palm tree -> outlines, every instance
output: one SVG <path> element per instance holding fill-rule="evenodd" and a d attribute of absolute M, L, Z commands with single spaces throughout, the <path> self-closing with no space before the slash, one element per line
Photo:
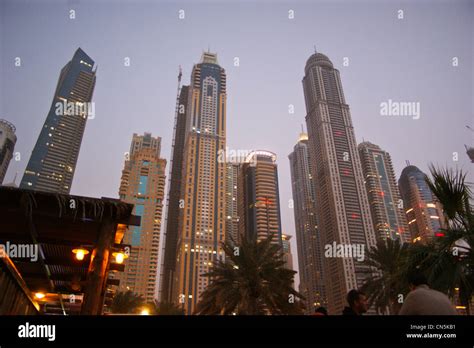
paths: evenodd
<path fill-rule="evenodd" d="M 112 313 L 121 314 L 127 314 L 136 313 L 140 307 L 144 305 L 144 300 L 142 296 L 136 294 L 129 290 L 125 292 L 119 292 L 114 296 L 111 308 Z"/>
<path fill-rule="evenodd" d="M 466 306 L 467 313 L 470 313 L 469 304 L 473 294 L 474 286 L 474 213 L 470 203 L 473 197 L 471 189 L 465 180 L 466 174 L 462 170 L 438 169 L 431 165 L 430 170 L 433 179 L 427 178 L 426 181 L 432 191 L 443 207 L 443 212 L 447 225 L 443 230 L 444 236 L 438 238 L 428 245 L 430 250 L 425 250 L 424 256 L 420 257 L 420 268 L 426 270 L 430 282 L 433 287 L 452 296 L 458 291 L 459 298 L 462 305 Z"/>
<path fill-rule="evenodd" d="M 404 263 L 407 255 L 408 244 L 402 245 L 399 240 L 385 239 L 387 240 L 378 240 L 376 246 L 370 249 L 367 254 L 367 259 L 364 263 L 372 270 L 378 270 L 375 272 L 370 272 L 361 289 L 368 297 L 369 307 L 374 306 L 378 313 L 386 313 L 387 311 L 391 314 L 396 314 L 400 308 L 399 295 L 404 293 L 407 288 Z"/>
<path fill-rule="evenodd" d="M 369 303 L 374 305 L 379 312 L 384 312 L 387 307 L 393 315 L 397 310 L 396 295 L 403 294 L 407 291 L 406 276 L 412 269 L 417 269 L 427 274 L 429 282 L 433 288 L 446 293 L 452 297 L 457 294 L 462 305 L 466 307 L 468 315 L 470 311 L 469 304 L 474 290 L 474 215 L 470 202 L 473 198 L 470 187 L 465 181 L 466 175 L 461 170 L 443 169 L 438 169 L 431 165 L 430 170 L 433 180 L 427 177 L 426 181 L 431 190 L 443 207 L 443 212 L 447 225 L 443 230 L 445 236 L 437 237 L 424 243 L 418 243 L 402 246 L 396 241 L 379 241 L 376 248 L 369 251 L 367 265 L 378 271 L 370 274 L 362 288 L 369 296 Z"/>
<path fill-rule="evenodd" d="M 449 228 L 455 229 L 464 229 L 464 232 L 470 237 L 472 237 L 472 230 L 474 222 L 474 217 L 470 202 L 472 198 L 472 192 L 465 180 L 467 174 L 462 172 L 462 170 L 444 169 L 436 168 L 430 164 L 430 170 L 433 180 L 427 177 L 426 181 L 431 190 L 443 207 L 443 212 L 449 224 Z"/>
<path fill-rule="evenodd" d="M 195 314 L 252 315 L 283 314 L 302 314 L 302 304 L 296 299 L 303 298 L 292 286 L 295 271 L 284 268 L 282 249 L 280 245 L 272 242 L 274 236 L 270 235 L 265 240 L 255 241 L 244 238 L 240 246 L 230 240 L 222 244 L 225 255 L 225 261 L 219 260 L 215 262 L 212 270 L 204 275 L 210 278 L 210 284 L 202 294 Z"/>

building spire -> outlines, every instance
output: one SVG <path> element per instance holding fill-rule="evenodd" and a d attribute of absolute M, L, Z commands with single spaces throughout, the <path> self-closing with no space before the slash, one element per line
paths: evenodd
<path fill-rule="evenodd" d="M 314 47 L 314 53 L 317 53 L 316 46 L 317 45 L 312 46 Z"/>
<path fill-rule="evenodd" d="M 304 127 L 302 123 L 301 126 L 301 131 L 298 141 L 299 143 L 299 141 L 308 140 L 308 136 L 306 132 L 304 131 Z"/>

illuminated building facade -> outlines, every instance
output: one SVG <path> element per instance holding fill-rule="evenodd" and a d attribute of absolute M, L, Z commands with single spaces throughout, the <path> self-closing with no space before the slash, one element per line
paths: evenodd
<path fill-rule="evenodd" d="M 158 256 L 160 245 L 160 235 L 165 184 L 165 178 L 166 160 L 160 157 L 161 143 L 161 138 L 153 137 L 149 132 L 142 135 L 133 134 L 130 151 L 122 172 L 121 184 L 119 190 L 120 200 L 134 205 L 133 214 L 141 217 L 141 225 L 130 227 L 125 234 L 123 243 L 131 246 L 129 256 L 125 261 L 125 271 L 119 275 L 121 291 L 130 290 L 137 294 L 142 295 L 146 302 L 152 302 L 158 295 L 157 275 L 158 269 Z"/>

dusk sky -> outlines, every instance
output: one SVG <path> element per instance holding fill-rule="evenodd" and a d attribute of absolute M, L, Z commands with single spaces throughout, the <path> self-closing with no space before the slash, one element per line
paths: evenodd
<path fill-rule="evenodd" d="M 125 154 L 129 149 L 132 133 L 150 132 L 162 138 L 162 157 L 170 161 L 178 67 L 183 66 L 183 83 L 188 85 L 193 64 L 198 63 L 204 50 L 218 53 L 218 62 L 227 71 L 227 144 L 230 149 L 262 149 L 275 152 L 278 157 L 283 232 L 294 236 L 293 211 L 287 206 L 292 194 L 288 156 L 296 142 L 306 115 L 302 84 L 306 60 L 316 49 L 329 57 L 340 72 L 346 101 L 350 107 L 357 141 L 367 140 L 380 146 L 391 154 L 398 180 L 406 160 L 428 173 L 428 163 L 461 168 L 469 172 L 468 180 L 474 182 L 471 164 L 463 144 L 474 146 L 474 134 L 465 125 L 474 128 L 473 73 L 473 1 L 276 1 L 42 1 L 0 0 L 0 116 L 16 125 L 18 140 L 14 151 L 21 154 L 21 161 L 12 160 L 4 183 L 10 183 L 17 172 L 19 183 L 51 104 L 61 68 L 71 59 L 79 46 L 98 64 L 96 88 L 93 97 L 96 107 L 96 118 L 87 122 L 71 194 L 98 197 L 117 197 Z M 417 121 L 408 116 L 381 116 L 380 103 L 391 101 L 420 103 L 421 115 Z M 293 263 L 297 267 L 296 242 L 292 238 Z M 21 67 L 15 67 L 15 57 L 21 57 Z M 185 19 L 179 19 L 179 9 L 185 10 Z M 124 66 L 125 56 L 130 58 L 130 67 Z M 70 9 L 75 10 L 76 19 L 70 19 Z M 234 66 L 234 57 L 239 57 L 240 66 Z M 349 58 L 349 66 L 343 66 L 344 57 Z M 289 19 L 289 10 L 294 10 L 294 19 Z M 289 104 L 294 105 L 294 114 L 289 113 Z M 458 161 L 453 161 L 453 152 L 458 152 Z M 399 9 L 403 10 L 403 19 L 398 19 Z M 452 64 L 454 56 L 458 61 L 458 67 Z"/>

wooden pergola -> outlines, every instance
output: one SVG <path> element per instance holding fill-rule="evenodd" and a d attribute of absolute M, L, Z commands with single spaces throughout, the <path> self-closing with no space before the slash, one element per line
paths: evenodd
<path fill-rule="evenodd" d="M 120 284 L 111 273 L 124 271 L 124 263 L 117 263 L 112 256 L 114 252 L 123 252 L 127 246 L 121 243 L 128 225 L 140 226 L 140 217 L 132 215 L 133 205 L 109 198 L 94 198 L 50 193 L 7 187 L 0 187 L 0 245 L 37 245 L 38 257 L 34 261 L 30 258 L 10 257 L 22 279 L 30 292 L 29 297 L 33 297 L 40 292 L 44 297 L 34 299 L 41 305 L 42 313 L 49 314 L 75 314 L 98 315 L 103 313 L 104 304 L 112 295 L 111 286 Z M 86 255 L 79 261 L 73 251 L 78 249 L 86 250 Z"/>

